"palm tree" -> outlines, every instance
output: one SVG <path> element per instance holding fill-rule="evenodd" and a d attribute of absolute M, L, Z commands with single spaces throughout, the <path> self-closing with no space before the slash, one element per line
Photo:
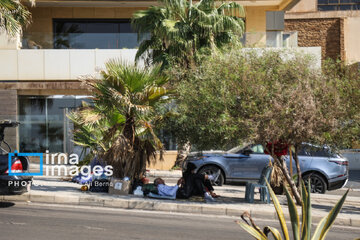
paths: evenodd
<path fill-rule="evenodd" d="M 81 126 L 81 127 L 74 140 L 86 147 L 90 147 L 98 156 L 108 164 L 112 165 L 114 169 L 114 176 L 122 178 L 126 176 L 132 179 L 138 178 L 145 169 L 146 163 L 155 160 L 158 150 L 162 159 L 163 145 L 154 132 L 154 121 L 158 119 L 157 113 L 153 110 L 155 105 L 168 101 L 171 91 L 164 86 L 167 82 L 168 78 L 160 73 L 160 66 L 147 69 L 141 69 L 131 65 L 124 64 L 117 60 L 112 60 L 106 63 L 106 70 L 101 72 L 101 78 L 97 80 L 93 79 L 84 80 L 92 94 L 94 103 L 94 107 L 86 106 L 78 111 L 79 117 L 75 115 L 75 119 Z M 74 119 L 74 113 L 71 117 Z"/>
<path fill-rule="evenodd" d="M 31 14 L 25 6 L 21 4 L 20 0 L 1 0 L 0 3 L 0 28 L 1 30 L 5 30 L 10 36 L 13 36 L 17 34 L 22 32 L 22 28 L 28 25 L 31 21 Z M 30 1 L 33 6 L 34 4 L 35 0 L 31 0 L 33 1 Z"/>
<path fill-rule="evenodd" d="M 87 152 L 81 164 L 88 164 L 94 157 L 102 155 L 110 148 L 113 138 L 120 132 L 125 121 L 124 116 L 114 109 L 112 111 L 108 111 L 109 108 L 102 106 L 95 102 L 93 105 L 83 102 L 81 107 L 74 111 L 69 113 L 67 116 L 74 124 L 73 142 L 83 148 L 82 154 Z"/>
<path fill-rule="evenodd" d="M 168 66 L 172 63 L 176 63 L 186 67 L 191 67 L 199 58 L 202 54 L 210 52 L 215 49 L 220 49 L 225 45 L 232 43 L 239 43 L 244 30 L 244 23 L 241 17 L 245 15 L 242 7 L 236 3 L 232 2 L 224 2 L 217 6 L 214 0 L 202 0 L 194 4 L 190 1 L 186 0 L 158 0 L 160 6 L 152 6 L 145 10 L 141 10 L 134 13 L 132 23 L 138 32 L 140 41 L 150 33 L 150 38 L 141 42 L 136 56 L 137 61 L 141 57 L 147 56 L 148 63 L 161 63 L 163 68 Z"/>
<path fill-rule="evenodd" d="M 152 6 L 145 10 L 136 11 L 133 16 L 132 23 L 139 34 L 140 45 L 136 55 L 136 61 L 144 57 L 148 64 L 161 64 L 163 70 L 173 64 L 177 64 L 185 68 L 189 68 L 200 62 L 202 56 L 212 53 L 215 50 L 220 50 L 225 46 L 232 44 L 235 46 L 241 45 L 240 39 L 244 31 L 244 22 L 242 18 L 245 14 L 243 8 L 239 4 L 232 2 L 226 2 L 216 5 L 215 0 L 201 0 L 193 5 L 191 0 L 158 0 L 160 6 Z M 182 161 L 185 159 L 190 149 L 190 143 L 185 144 L 178 143 L 178 154 L 175 166 L 181 166 Z M 150 38 L 142 40 L 149 36 L 150 32 Z"/>

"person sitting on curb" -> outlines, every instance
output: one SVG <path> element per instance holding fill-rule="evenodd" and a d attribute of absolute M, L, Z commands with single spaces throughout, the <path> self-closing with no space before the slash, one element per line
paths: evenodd
<path fill-rule="evenodd" d="M 220 170 L 216 173 L 211 175 L 196 173 L 195 174 L 196 166 L 196 165 L 190 162 L 191 163 L 188 163 L 186 167 L 186 171 L 183 173 L 184 185 L 180 192 L 184 198 L 189 197 L 195 195 L 201 195 L 205 193 L 209 193 L 205 195 L 205 199 L 208 201 L 214 201 L 214 199 L 211 199 L 206 196 L 209 195 L 213 198 L 220 197 L 214 193 L 214 189 L 211 182 L 216 182 L 220 175 Z"/>

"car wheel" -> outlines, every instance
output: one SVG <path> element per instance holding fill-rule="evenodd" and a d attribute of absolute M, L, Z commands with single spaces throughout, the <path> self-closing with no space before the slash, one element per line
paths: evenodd
<path fill-rule="evenodd" d="M 201 168 L 199 172 L 201 174 L 211 175 L 216 173 L 221 169 L 215 166 L 206 166 L 202 168 Z M 222 171 L 221 171 L 220 175 L 216 182 L 212 182 L 213 185 L 218 186 L 222 186 L 224 183 L 224 177 Z"/>
<path fill-rule="evenodd" d="M 327 185 L 326 182 L 322 176 L 316 173 L 312 173 L 314 174 L 310 174 L 303 177 L 306 187 L 310 178 L 311 192 L 312 193 L 319 193 L 323 194 L 325 193 L 327 189 Z"/>

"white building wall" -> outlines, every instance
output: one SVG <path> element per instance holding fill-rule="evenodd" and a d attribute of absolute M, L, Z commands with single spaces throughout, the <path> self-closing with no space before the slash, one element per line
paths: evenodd
<path fill-rule="evenodd" d="M 103 69 L 106 62 L 111 59 L 118 58 L 127 63 L 134 63 L 134 61 L 137 49 L 105 50 L 93 49 L 95 50 L 70 50 L 48 49 L 32 49 L 10 50 L 1 50 L 0 51 L 0 80 L 35 80 L 39 81 L 44 80 L 77 80 L 80 76 L 94 74 L 96 70 Z M 321 47 L 307 47 L 305 48 L 288 48 L 293 50 L 313 55 L 316 61 L 316 66 L 321 67 Z M 276 49 L 283 50 L 287 48 L 267 48 L 265 49 L 272 50 Z M 143 66 L 142 61 L 139 66 Z"/>
<path fill-rule="evenodd" d="M 93 49 L 95 50 L 70 50 L 48 49 L 32 49 L 10 50 L 0 49 L 0 80 L 73 80 L 78 79 L 79 76 L 83 75 L 94 74 L 97 69 L 103 69 L 105 62 L 116 57 L 128 63 L 134 63 L 134 61 L 137 49 L 105 50 Z"/>

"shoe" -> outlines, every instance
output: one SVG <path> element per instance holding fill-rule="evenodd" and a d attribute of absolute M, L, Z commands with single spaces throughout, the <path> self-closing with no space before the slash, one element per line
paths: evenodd
<path fill-rule="evenodd" d="M 207 192 L 204 194 L 204 198 L 207 203 L 212 202 L 216 202 L 216 200 Z"/>
<path fill-rule="evenodd" d="M 213 174 L 208 176 L 208 179 L 214 182 L 216 182 L 218 179 L 221 173 L 221 172 L 220 168 L 216 173 Z"/>

